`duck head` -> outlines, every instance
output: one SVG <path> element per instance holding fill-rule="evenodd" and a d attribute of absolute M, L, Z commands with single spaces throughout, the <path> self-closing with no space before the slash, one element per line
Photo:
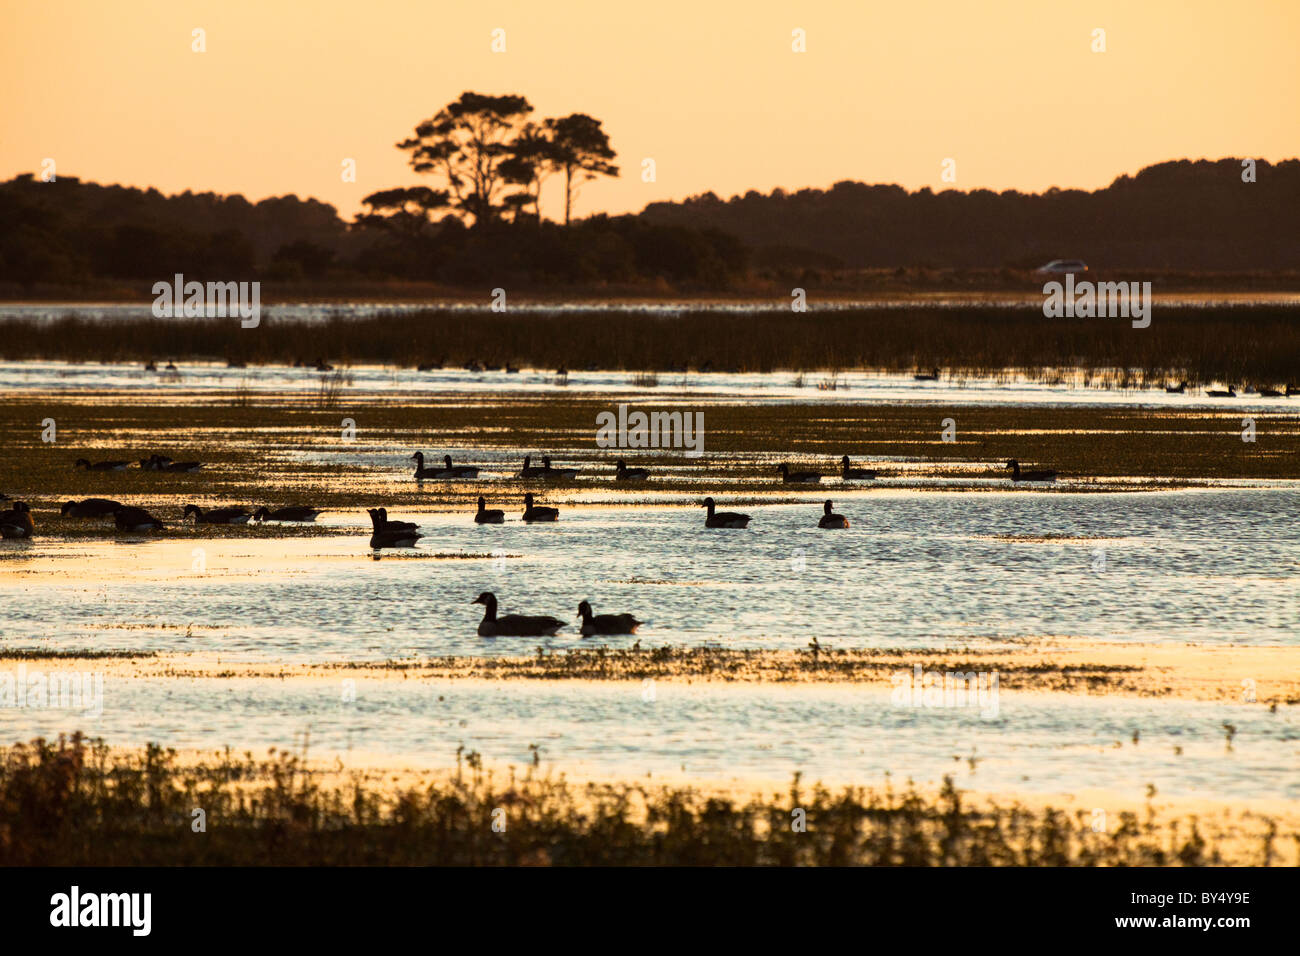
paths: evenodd
<path fill-rule="evenodd" d="M 76 506 L 77 502 L 73 501 L 65 502 L 61 507 L 61 514 L 65 516 Z"/>
<path fill-rule="evenodd" d="M 192 504 L 188 504 L 184 509 L 183 519 L 192 516 L 197 520 L 202 517 L 202 510 L 199 506 Z"/>
<path fill-rule="evenodd" d="M 586 621 L 591 619 L 592 615 L 592 608 L 588 601 L 583 600 L 578 606 L 579 617 Z"/>
<path fill-rule="evenodd" d="M 711 515 L 714 511 L 716 506 L 713 497 L 707 497 L 702 501 L 702 506 L 706 508 Z"/>
<path fill-rule="evenodd" d="M 485 497 L 479 495 L 477 505 L 480 512 L 485 510 L 486 502 Z"/>
<path fill-rule="evenodd" d="M 824 513 L 831 516 L 833 508 L 833 503 L 830 499 L 824 502 Z"/>
<path fill-rule="evenodd" d="M 80 458 L 75 461 L 74 466 L 76 468 L 84 468 L 89 469 L 91 463 L 87 459 L 83 458 Z"/>
<path fill-rule="evenodd" d="M 444 458 L 445 467 L 450 470 L 452 467 L 452 460 L 450 455 L 445 455 Z"/>
<path fill-rule="evenodd" d="M 417 451 L 411 456 L 409 460 L 415 461 L 423 467 L 424 457 L 422 451 Z"/>
<path fill-rule="evenodd" d="M 262 506 L 255 511 L 253 516 L 254 520 L 263 521 L 268 517 L 270 513 L 268 507 Z"/>
<path fill-rule="evenodd" d="M 534 503 L 534 495 L 531 493 L 526 493 L 524 497 L 524 501 L 526 508 L 531 509 Z"/>

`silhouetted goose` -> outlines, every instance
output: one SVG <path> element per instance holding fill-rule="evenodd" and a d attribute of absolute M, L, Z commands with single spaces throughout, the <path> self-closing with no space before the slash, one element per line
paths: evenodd
<path fill-rule="evenodd" d="M 114 513 L 115 525 L 118 530 L 142 532 L 142 531 L 159 530 L 164 527 L 163 523 L 143 508 L 124 506 L 117 509 Z"/>
<path fill-rule="evenodd" d="M 523 465 L 516 477 L 528 479 L 533 478 L 540 478 L 544 476 L 545 469 L 541 467 L 531 465 L 531 457 L 526 455 L 523 460 Z"/>
<path fill-rule="evenodd" d="M 485 605 L 485 614 L 477 629 L 478 636 L 551 636 L 564 626 L 564 622 L 550 616 L 531 616 L 512 614 L 497 618 L 498 601 L 492 592 L 483 592 L 471 603 Z"/>
<path fill-rule="evenodd" d="M 440 469 L 432 467 L 426 467 L 424 464 L 424 454 L 420 451 L 418 451 L 409 458 L 417 463 L 414 474 L 415 480 L 436 479 L 442 477 Z"/>
<path fill-rule="evenodd" d="M 445 478 L 464 479 L 469 479 L 476 478 L 479 472 L 478 468 L 470 466 L 454 466 L 450 455 L 444 455 L 444 462 L 445 467 L 441 477 Z"/>
<path fill-rule="evenodd" d="M 647 480 L 650 476 L 649 470 L 642 468 L 628 468 L 623 459 L 618 459 L 616 463 L 616 481 L 642 481 Z"/>
<path fill-rule="evenodd" d="M 176 462 L 171 458 L 155 454 L 144 460 L 140 460 L 140 467 L 144 470 L 174 472 L 178 473 L 185 472 L 198 472 L 204 465 L 200 462 Z"/>
<path fill-rule="evenodd" d="M 504 523 L 505 518 L 503 510 L 497 509 L 486 509 L 486 502 L 484 496 L 479 496 L 477 503 L 477 510 L 474 520 L 476 524 L 499 524 Z"/>
<path fill-rule="evenodd" d="M 150 360 L 145 364 L 144 369 L 145 371 L 156 372 L 157 368 L 155 362 L 152 360 Z"/>
<path fill-rule="evenodd" d="M 1165 391 L 1172 394 L 1181 394 L 1185 392 L 1187 384 L 1185 380 L 1179 382 L 1179 384 L 1175 386 L 1166 386 Z"/>
<path fill-rule="evenodd" d="M 376 527 L 372 533 L 369 544 L 372 550 L 379 550 L 385 548 L 391 548 L 414 547 L 422 535 L 417 531 L 405 529 L 384 530 Z"/>
<path fill-rule="evenodd" d="M 577 468 L 554 468 L 549 457 L 543 457 L 543 477 L 550 480 L 570 480 L 576 477 L 579 472 Z"/>
<path fill-rule="evenodd" d="M 248 522 L 252 516 L 245 508 L 235 506 L 223 508 L 205 510 L 191 503 L 184 508 L 184 519 L 193 516 L 196 524 L 243 524 Z"/>
<path fill-rule="evenodd" d="M 414 531 L 418 529 L 418 525 L 412 522 L 388 520 L 387 509 L 382 507 L 377 509 L 366 509 L 372 520 L 373 529 L 377 532 L 389 532 Z"/>
<path fill-rule="evenodd" d="M 1284 393 L 1282 390 L 1261 386 L 1257 388 L 1258 395 L 1262 397 L 1283 397 Z"/>
<path fill-rule="evenodd" d="M 1020 481 L 1055 481 L 1058 472 L 1051 470 L 1022 471 L 1018 462 L 1014 459 L 1008 461 L 1005 467 L 1013 470 L 1012 478 L 1013 482 Z"/>
<path fill-rule="evenodd" d="M 588 601 L 584 600 L 578 606 L 579 615 L 583 622 L 580 633 L 584 636 L 633 634 L 641 623 L 632 614 L 611 614 L 593 615 L 592 608 Z"/>
<path fill-rule="evenodd" d="M 702 505 L 707 509 L 706 528 L 746 528 L 751 517 L 745 514 L 730 512 L 716 512 L 714 499 L 707 496 Z"/>
<path fill-rule="evenodd" d="M 819 522 L 819 528 L 826 529 L 845 529 L 849 527 L 849 521 L 845 516 L 833 513 L 833 501 L 827 500 L 824 504 L 824 513 Z"/>
<path fill-rule="evenodd" d="M 24 502 L 19 501 L 14 503 L 10 509 L 0 513 L 0 537 L 7 539 L 27 539 L 32 537 L 34 533 L 34 527 L 31 519 L 29 506 Z"/>
<path fill-rule="evenodd" d="M 118 509 L 124 506 L 120 503 L 112 500 L 99 498 L 89 498 L 79 502 L 69 501 L 62 505 L 61 512 L 62 516 L 77 518 L 99 518 L 111 516 Z"/>
<path fill-rule="evenodd" d="M 522 519 L 526 522 L 552 522 L 558 519 L 558 509 L 546 506 L 535 506 L 533 493 L 525 494 L 525 508 Z"/>
<path fill-rule="evenodd" d="M 308 506 L 294 505 L 272 510 L 263 506 L 254 513 L 253 518 L 258 521 L 305 522 L 313 522 L 319 514 L 323 513 L 323 509 L 316 509 Z"/>
<path fill-rule="evenodd" d="M 1206 389 L 1206 395 L 1212 397 L 1236 397 L 1235 386 L 1230 386 L 1225 390 L 1216 390 Z"/>
<path fill-rule="evenodd" d="M 777 471 L 781 474 L 783 483 L 819 483 L 822 477 L 820 474 L 812 472 L 790 472 L 787 464 L 783 463 L 777 467 Z"/>
<path fill-rule="evenodd" d="M 870 480 L 877 478 L 877 472 L 873 470 L 856 468 L 851 467 L 850 457 L 846 455 L 841 458 L 841 478 L 844 480 Z"/>
<path fill-rule="evenodd" d="M 914 374 L 914 380 L 919 381 L 938 381 L 940 374 L 940 370 L 938 367 L 934 367 L 930 373 L 926 373 L 918 372 Z"/>
<path fill-rule="evenodd" d="M 117 471 L 124 470 L 129 463 L 125 461 L 102 461 L 93 463 L 84 458 L 78 458 L 74 464 L 74 468 L 95 471 Z"/>

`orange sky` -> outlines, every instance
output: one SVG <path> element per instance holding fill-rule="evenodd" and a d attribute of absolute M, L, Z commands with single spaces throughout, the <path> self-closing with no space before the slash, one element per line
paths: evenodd
<path fill-rule="evenodd" d="M 541 117 L 584 111 L 604 120 L 625 174 L 584 187 L 576 211 L 636 211 L 650 202 L 712 190 L 724 197 L 751 189 L 825 187 L 841 179 L 943 188 L 941 162 L 956 159 L 957 188 L 1101 187 L 1118 175 L 1164 159 L 1245 156 L 1276 160 L 1300 155 L 1300 0 L 890 0 L 846 2 L 612 2 L 601 0 L 448 3 L 441 0 L 0 0 L 0 178 L 36 170 L 50 156 L 61 173 L 107 183 L 244 194 L 253 200 L 288 193 L 322 198 L 349 215 L 372 190 L 433 180 L 412 173 L 393 144 L 463 90 L 527 95 Z M 641 182 L 641 158 L 656 159 L 657 182 Z M 357 183 L 341 181 L 342 159 L 357 160 Z M 791 30 L 806 30 L 807 53 L 791 52 Z M 191 30 L 205 29 L 207 53 L 191 52 Z M 491 30 L 506 30 L 506 53 L 491 52 Z M 1106 53 L 1091 52 L 1092 30 L 1106 29 Z M 547 190 L 542 212 L 560 214 L 554 190 Z"/>

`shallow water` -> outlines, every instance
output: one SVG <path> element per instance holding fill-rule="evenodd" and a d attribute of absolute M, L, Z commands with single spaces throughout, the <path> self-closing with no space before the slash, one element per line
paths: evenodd
<path fill-rule="evenodd" d="M 1049 383 L 1015 373 L 984 377 L 944 377 L 937 381 L 916 381 L 912 376 L 860 371 L 843 372 L 833 382 L 822 372 L 807 372 L 800 386 L 791 372 L 661 372 L 655 385 L 640 384 L 627 371 L 569 370 L 565 385 L 558 384 L 554 370 L 523 369 L 518 372 L 475 372 L 450 368 L 424 372 L 408 368 L 353 366 L 339 371 L 346 381 L 339 393 L 351 397 L 400 395 L 404 400 L 453 396 L 476 398 L 509 392 L 525 396 L 566 393 L 702 402 L 725 401 L 806 403 L 875 402 L 1000 405 L 1138 406 L 1146 408 L 1284 411 L 1300 408 L 1300 397 L 1266 397 L 1242 392 L 1236 398 L 1216 398 L 1194 390 L 1181 394 L 1167 393 L 1159 383 L 1150 388 L 1102 387 L 1098 380 L 1086 386 L 1081 373 L 1062 371 Z M 0 361 L 0 389 L 16 395 L 111 393 L 170 401 L 229 401 L 234 395 L 293 392 L 315 396 L 332 375 L 290 366 L 253 366 L 233 369 L 219 363 L 183 363 L 174 371 L 146 372 L 140 364 L 37 361 Z"/>
<path fill-rule="evenodd" d="M 160 740 L 179 748 L 217 749 L 232 739 L 257 754 L 270 747 L 299 750 L 305 732 L 313 758 L 399 758 L 405 767 L 453 767 L 457 746 L 479 751 L 488 762 L 525 766 L 537 744 L 544 769 L 620 778 L 667 775 L 717 783 L 731 780 L 785 783 L 798 771 L 810 782 L 938 784 L 948 774 L 965 790 L 1046 792 L 1106 789 L 1136 801 L 1152 783 L 1163 797 L 1300 798 L 1296 753 L 1300 743 L 1300 720 L 1289 707 L 1272 714 L 1261 706 L 999 693 L 997 709 L 912 707 L 894 701 L 886 688 L 757 685 L 587 684 L 356 681 L 354 701 L 344 702 L 340 682 L 283 683 L 222 680 L 109 682 L 105 682 L 103 715 L 96 720 L 65 711 L 0 709 L 0 740 L 54 734 L 79 728 L 124 745 Z M 1237 728 L 1229 750 L 1223 724 Z"/>
<path fill-rule="evenodd" d="M 572 625 L 553 638 L 484 640 L 474 634 L 482 610 L 469 602 L 482 590 L 496 592 L 504 612 L 545 613 L 573 621 L 579 600 L 590 599 L 598 612 L 631 612 L 646 623 L 638 634 L 644 645 L 719 643 L 727 647 L 804 648 L 812 637 L 836 647 L 951 647 L 956 640 L 1063 636 L 1142 641 L 1300 645 L 1300 491 L 1293 487 L 1109 494 L 877 491 L 836 494 L 837 509 L 853 522 L 846 532 L 817 529 L 822 493 L 795 504 L 745 506 L 754 519 L 747 530 L 705 530 L 702 509 L 691 507 L 562 507 L 554 525 L 524 525 L 514 513 L 504 526 L 475 526 L 469 512 L 390 515 L 419 521 L 425 535 L 414 550 L 370 555 L 365 514 L 327 514 L 321 523 L 355 527 L 355 535 L 277 539 L 54 540 L 0 543 L 0 639 L 8 645 L 67 648 L 237 652 L 291 660 L 378 659 L 414 655 L 518 654 L 584 644 Z M 636 638 L 602 639 L 619 647 Z M 432 554 L 472 555 L 441 561 Z"/>

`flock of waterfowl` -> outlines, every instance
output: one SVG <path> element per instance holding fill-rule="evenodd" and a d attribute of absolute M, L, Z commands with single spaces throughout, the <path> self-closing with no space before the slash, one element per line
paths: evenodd
<path fill-rule="evenodd" d="M 252 522 L 313 522 L 323 511 L 306 505 L 248 508 L 237 506 L 210 508 L 188 503 L 181 519 L 199 525 L 240 525 Z M 117 530 L 138 533 L 161 531 L 165 524 L 146 509 L 105 498 L 88 498 L 64 502 L 60 510 L 64 517 L 80 519 L 112 519 Z M 473 602 L 485 606 L 485 615 L 477 631 L 482 636 L 537 636 L 554 634 L 565 622 L 551 616 L 497 615 L 497 598 L 490 592 L 484 592 Z M 413 547 L 423 537 L 416 522 L 389 519 L 386 507 L 367 508 L 372 524 L 370 547 L 374 550 Z M 594 615 L 590 604 L 584 600 L 579 606 L 583 634 L 632 634 L 640 623 L 630 614 Z M 426 466 L 424 453 L 416 451 L 410 458 L 415 462 L 415 480 L 474 480 L 480 473 L 476 466 L 456 465 L 444 454 L 442 466 Z M 9 539 L 31 539 L 35 533 L 30 508 L 26 502 L 16 501 L 0 514 L 0 536 Z M 516 477 L 527 480 L 574 480 L 580 473 L 579 468 L 557 467 L 544 455 L 541 466 L 533 466 L 531 456 L 525 456 Z M 700 502 L 706 511 L 704 526 L 710 529 L 745 529 L 752 519 L 748 514 L 718 510 L 712 496 Z M 156 453 L 137 462 L 144 471 L 195 472 L 203 467 L 201 462 L 179 462 Z M 533 492 L 524 494 L 523 523 L 557 522 L 560 509 L 537 503 Z M 1014 458 L 1006 463 L 1013 482 L 1047 482 L 1056 479 L 1055 471 L 1039 470 L 1025 471 Z M 791 471 L 786 462 L 776 467 L 782 484 L 818 484 L 826 476 L 816 471 Z M 504 524 L 506 517 L 504 510 L 487 508 L 486 497 L 479 495 L 472 521 L 480 525 Z M 878 478 L 875 470 L 855 467 L 848 455 L 841 457 L 838 477 L 845 481 L 869 481 Z M 834 511 L 833 501 L 826 500 L 816 527 L 829 530 L 850 528 L 849 518 Z M 73 468 L 97 472 L 126 470 L 131 462 L 114 460 L 94 462 L 78 457 Z M 644 482 L 651 478 L 648 468 L 630 468 L 621 458 L 615 464 L 615 481 Z M 0 502 L 10 500 L 0 493 Z"/>

